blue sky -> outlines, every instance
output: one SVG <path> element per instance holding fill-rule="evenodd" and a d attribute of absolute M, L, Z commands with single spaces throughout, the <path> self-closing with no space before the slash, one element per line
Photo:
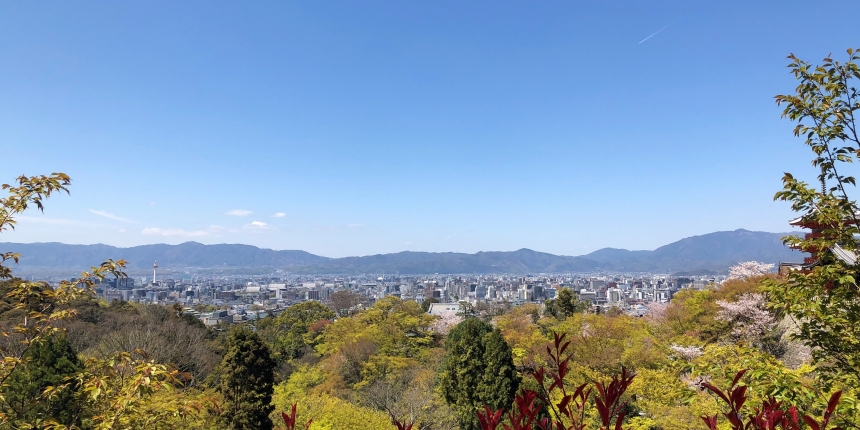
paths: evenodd
<path fill-rule="evenodd" d="M 786 232 L 789 206 L 771 201 L 784 170 L 811 179 L 810 153 L 792 134 L 772 96 L 792 91 L 796 83 L 785 67 L 789 52 L 813 61 L 860 45 L 856 21 L 860 4 L 850 1 L 705 2 L 685 1 L 541 2 L 284 2 L 3 2 L 0 10 L 0 183 L 18 176 L 62 171 L 74 178 L 70 196 L 51 198 L 44 215 L 29 211 L 14 232 L 4 232 L 0 241 L 94 243 L 128 246 L 150 243 L 244 243 L 276 249 L 298 249 L 333 257 L 403 251 L 482 251 L 527 248 L 574 256 L 607 246 L 647 250 L 688 236 L 735 228 Z"/>

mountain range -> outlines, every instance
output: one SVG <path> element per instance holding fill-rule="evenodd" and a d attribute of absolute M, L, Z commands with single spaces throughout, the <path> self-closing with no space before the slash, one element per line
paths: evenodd
<path fill-rule="evenodd" d="M 804 255 L 785 247 L 780 239 L 788 233 L 757 232 L 740 229 L 689 237 L 649 251 L 633 251 L 622 249 L 604 248 L 582 256 L 562 256 L 525 249 L 508 252 L 479 252 L 474 254 L 447 252 L 436 253 L 408 251 L 357 257 L 329 258 L 297 250 L 273 250 L 238 244 L 205 245 L 194 242 L 172 245 L 160 244 L 121 248 L 105 245 L 72 245 L 57 243 L 0 243 L 0 251 L 13 251 L 21 254 L 19 266 L 13 269 L 27 272 L 81 270 L 109 258 L 127 260 L 130 272 L 148 269 L 156 259 L 160 267 L 174 270 L 201 269 L 221 269 L 240 270 L 281 269 L 300 274 L 333 274 L 384 273 L 395 274 L 470 273 L 547 273 L 608 271 L 617 272 L 704 273 L 721 273 L 737 262 L 754 260 L 769 263 L 802 261 Z"/>

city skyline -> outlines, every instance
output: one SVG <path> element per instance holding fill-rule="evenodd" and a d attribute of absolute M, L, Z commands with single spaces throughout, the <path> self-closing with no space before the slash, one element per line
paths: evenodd
<path fill-rule="evenodd" d="M 71 196 L 52 196 L 43 215 L 31 210 L 19 218 L 18 230 L 6 232 L 4 242 L 104 243 L 124 247 L 153 243 L 243 243 L 273 249 L 297 249 L 332 257 L 409 251 L 452 252 L 502 251 L 526 248 L 562 255 L 582 255 L 603 247 L 649 250 L 689 236 L 739 229 L 776 232 L 790 231 L 787 221 L 795 216 L 787 204 L 771 202 L 785 170 L 811 181 L 816 173 L 772 96 L 793 91 L 796 82 L 786 69 L 788 53 L 816 62 L 830 53 L 838 60 L 854 41 L 849 19 L 860 6 L 837 2 L 845 12 L 837 15 L 796 2 L 765 4 L 614 3 L 610 5 L 450 3 L 281 4 L 117 3 L 56 4 L 49 10 L 25 3 L 0 4 L 0 145 L 8 162 L 0 168 L 0 183 L 11 183 L 16 176 L 66 172 L 72 177 Z M 793 34 L 784 28 L 798 16 L 834 22 L 827 33 Z"/>

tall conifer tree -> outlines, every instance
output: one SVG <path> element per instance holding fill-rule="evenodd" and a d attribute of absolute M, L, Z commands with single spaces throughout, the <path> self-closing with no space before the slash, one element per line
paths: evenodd
<path fill-rule="evenodd" d="M 500 329 L 496 328 L 483 337 L 484 353 L 484 371 L 483 376 L 477 388 L 478 396 L 483 403 L 495 410 L 502 409 L 509 409 L 519 386 L 520 381 L 513 362 L 512 349 L 503 337 Z"/>
<path fill-rule="evenodd" d="M 467 318 L 451 330 L 445 342 L 445 354 L 439 376 L 439 384 L 446 402 L 454 409 L 462 430 L 476 430 L 480 428 L 475 412 L 485 405 L 495 408 L 509 408 L 518 387 L 519 381 L 515 372 L 510 347 L 503 338 L 500 332 L 489 324 L 476 318 Z"/>
<path fill-rule="evenodd" d="M 275 362 L 271 357 L 270 351 L 258 335 L 242 325 L 230 331 L 226 341 L 226 350 L 221 366 L 222 375 L 219 389 L 224 397 L 225 403 L 224 422 L 230 429 L 239 430 L 253 429 L 270 430 L 274 426 L 268 415 L 274 410 L 271 401 L 273 390 Z"/>

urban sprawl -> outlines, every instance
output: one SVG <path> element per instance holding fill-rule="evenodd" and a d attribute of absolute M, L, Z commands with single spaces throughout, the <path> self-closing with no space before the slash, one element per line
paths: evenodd
<path fill-rule="evenodd" d="M 676 292 L 686 288 L 703 289 L 709 284 L 721 282 L 725 276 L 676 276 L 656 274 L 577 274 L 514 276 L 508 275 L 420 275 L 299 276 L 286 274 L 243 276 L 239 275 L 182 277 L 168 275 L 160 278 L 154 268 L 151 276 L 105 280 L 96 285 L 96 293 L 107 302 L 122 301 L 164 305 L 178 304 L 209 326 L 248 322 L 271 315 L 277 315 L 291 305 L 310 300 L 327 302 L 335 291 L 350 291 L 358 300 L 354 305 L 357 311 L 386 296 L 395 296 L 401 299 L 444 304 L 430 307 L 429 312 L 461 311 L 468 306 L 472 312 L 490 312 L 529 303 L 540 303 L 555 298 L 560 288 L 570 288 L 581 301 L 590 302 L 595 312 L 616 310 L 636 316 L 647 315 L 649 303 L 667 303 Z"/>

